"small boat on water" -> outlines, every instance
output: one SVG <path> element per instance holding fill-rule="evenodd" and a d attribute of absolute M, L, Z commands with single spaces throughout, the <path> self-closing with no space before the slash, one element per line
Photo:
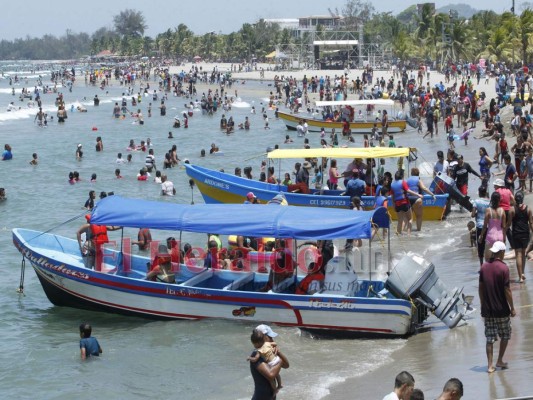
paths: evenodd
<path fill-rule="evenodd" d="M 291 187 L 279 184 L 272 184 L 249 179 L 190 164 L 185 164 L 187 174 L 195 183 L 207 204 L 228 203 L 244 203 L 247 193 L 253 192 L 259 202 L 266 203 L 280 193 L 284 195 L 289 205 L 297 206 L 349 208 L 351 203 L 350 197 L 342 195 L 344 190 L 336 190 L 309 188 L 309 193 L 305 193 L 293 191 Z M 266 156 L 270 159 L 294 158 L 302 160 L 306 158 L 359 158 L 364 159 L 373 158 L 408 157 L 410 149 L 406 148 L 390 148 L 375 147 L 371 148 L 330 148 L 279 150 L 270 151 Z M 448 193 L 434 196 L 424 195 L 423 202 L 424 207 L 423 216 L 424 221 L 437 221 L 443 218 L 448 197 Z M 363 208 L 368 210 L 375 207 L 375 196 L 361 196 Z M 396 213 L 391 200 L 388 209 L 392 218 L 396 220 Z"/>
<path fill-rule="evenodd" d="M 287 278 L 272 285 L 267 292 L 262 289 L 270 280 L 270 275 L 239 267 L 228 269 L 193 267 L 178 262 L 172 266 L 173 281 L 147 281 L 147 265 L 151 258 L 126 253 L 122 245 L 111 248 L 104 247 L 101 261 L 94 270 L 86 266 L 77 241 L 49 233 L 17 228 L 13 230 L 13 243 L 34 269 L 49 300 L 55 305 L 159 319 L 185 319 L 222 318 L 236 321 L 267 322 L 322 332 L 338 332 L 360 336 L 396 337 L 411 334 L 432 313 L 452 329 L 463 319 L 468 305 L 461 305 L 461 290 L 447 290 L 436 274 L 433 265 L 419 256 L 407 255 L 391 270 L 390 253 L 384 257 L 381 246 L 374 253 L 371 240 L 366 247 L 356 248 L 334 256 L 323 266 L 324 278 L 317 282 L 313 294 L 296 294 L 302 280 L 306 279 L 312 263 L 322 263 L 322 259 L 284 251 L 284 256 L 293 260 L 282 269 Z M 236 232 L 247 236 L 291 239 L 295 250 L 297 241 L 335 240 L 340 238 L 371 239 L 374 229 L 388 228 L 389 218 L 384 208 L 358 212 L 336 209 L 323 209 L 320 219 L 316 219 L 316 210 L 310 208 L 270 205 L 182 205 L 109 196 L 97 203 L 90 219 L 90 224 L 205 233 L 230 234 Z"/>
<path fill-rule="evenodd" d="M 392 110 L 395 104 L 393 100 L 385 99 L 374 99 L 372 100 L 353 100 L 331 101 L 317 101 L 316 106 L 320 108 L 333 108 L 349 107 L 352 109 L 361 109 L 361 113 L 356 113 L 350 123 L 350 130 L 354 134 L 370 133 L 376 123 L 381 133 L 381 120 L 371 111 L 376 107 L 385 107 Z M 317 118 L 313 115 L 309 114 L 293 114 L 278 111 L 278 116 L 285 124 L 288 130 L 296 130 L 303 119 L 308 123 L 308 132 L 320 132 L 323 128 L 327 133 L 331 133 L 332 129 L 341 134 L 343 127 L 343 123 L 341 119 L 334 121 L 329 119 Z M 396 118 L 389 112 L 388 133 L 392 134 L 405 131 L 407 124 L 406 120 Z"/>

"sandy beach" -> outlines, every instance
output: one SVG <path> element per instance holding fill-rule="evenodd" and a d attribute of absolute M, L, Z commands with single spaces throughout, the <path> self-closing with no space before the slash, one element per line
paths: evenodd
<path fill-rule="evenodd" d="M 427 330 L 409 338 L 406 346 L 391 355 L 392 362 L 358 378 L 349 379 L 332 387 L 326 399 L 330 400 L 359 399 L 379 399 L 393 390 L 395 374 L 406 369 L 415 376 L 416 386 L 424 391 L 426 400 L 436 398 L 441 392 L 444 384 L 450 377 L 457 377 L 463 382 L 465 390 L 463 399 L 484 399 L 533 398 L 533 384 L 530 384 L 530 373 L 529 369 L 532 356 L 533 340 L 529 333 L 533 331 L 532 313 L 533 309 L 533 287 L 529 284 L 518 284 L 514 259 L 506 261 L 510 268 L 514 301 L 518 314 L 513 320 L 513 335 L 506 353 L 510 368 L 490 374 L 486 373 L 485 339 L 483 321 L 479 313 L 477 264 L 473 263 L 470 271 L 438 271 L 445 282 L 456 274 L 466 274 L 467 278 L 464 282 L 464 293 L 475 295 L 474 307 L 478 309 L 471 317 L 466 325 L 450 331 L 440 323 L 430 324 Z M 268 85 L 272 83 L 275 75 L 295 78 L 300 80 L 305 76 L 333 76 L 344 74 L 342 70 L 326 70 L 268 71 L 268 64 L 259 65 L 257 71 L 235 73 L 231 75 L 241 83 L 234 87 L 240 92 L 246 90 L 246 80 L 260 80 L 264 82 L 266 91 L 270 90 Z M 493 78 L 486 85 L 483 78 L 477 89 L 486 93 L 487 100 L 483 108 L 487 108 L 489 100 L 496 96 Z M 506 107 L 502 112 L 502 121 L 508 133 L 512 113 L 511 107 Z M 210 72 L 215 66 L 222 71 L 231 69 L 229 65 L 199 63 L 195 64 Z M 436 72 L 431 72 L 430 79 L 431 86 L 444 80 L 444 75 Z M 373 79 L 384 77 L 387 81 L 392 75 L 392 71 L 375 71 Z M 362 75 L 360 70 L 349 71 L 350 80 Z M 180 67 L 174 67 L 173 71 L 190 70 L 191 64 Z M 525 202 L 533 208 L 533 195 L 527 195 Z M 507 136 L 509 147 L 515 143 L 517 139 Z M 475 135 L 481 134 L 482 124 L 478 122 Z M 265 68 L 264 79 L 260 75 L 260 67 Z M 527 274 L 531 269 L 531 260 L 526 267 Z M 456 251 L 475 251 L 471 249 L 461 248 Z M 489 146 L 488 142 L 483 141 L 480 145 Z M 498 344 L 494 345 L 497 352 Z"/>

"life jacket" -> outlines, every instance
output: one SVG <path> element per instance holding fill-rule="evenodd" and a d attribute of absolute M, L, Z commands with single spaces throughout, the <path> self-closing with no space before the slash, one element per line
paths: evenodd
<path fill-rule="evenodd" d="M 396 180 L 392 182 L 391 187 L 391 191 L 394 197 L 394 202 L 396 206 L 402 205 L 404 204 L 408 204 L 408 200 L 403 186 L 403 180 Z"/>
<path fill-rule="evenodd" d="M 95 245 L 99 245 L 104 244 L 109 242 L 109 239 L 107 235 L 107 227 L 104 225 L 96 225 L 92 224 L 90 225 L 91 233 L 91 239 Z"/>
<path fill-rule="evenodd" d="M 295 291 L 295 294 L 302 295 L 307 295 L 309 290 L 310 285 L 315 281 L 324 281 L 325 277 L 323 273 L 319 272 L 314 274 L 309 274 L 303 278 L 297 287 Z"/>
<path fill-rule="evenodd" d="M 406 181 L 409 188 L 411 190 L 414 192 L 419 193 L 419 185 L 420 177 L 418 176 L 410 176 Z"/>
<path fill-rule="evenodd" d="M 403 185 L 403 180 L 394 180 L 391 184 L 391 190 L 394 195 L 395 201 L 397 202 L 401 200 L 406 199 L 404 190 Z"/>

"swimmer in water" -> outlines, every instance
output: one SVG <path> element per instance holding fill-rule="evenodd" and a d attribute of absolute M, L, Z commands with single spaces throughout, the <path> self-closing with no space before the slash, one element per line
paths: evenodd
<path fill-rule="evenodd" d="M 33 153 L 32 156 L 32 160 L 28 163 L 31 165 L 37 165 L 38 163 L 38 157 L 37 153 Z"/>

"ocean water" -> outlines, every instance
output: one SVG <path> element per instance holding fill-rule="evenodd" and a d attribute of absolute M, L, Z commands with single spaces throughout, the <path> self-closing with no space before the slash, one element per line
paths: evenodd
<path fill-rule="evenodd" d="M 12 245 L 11 229 L 18 227 L 41 230 L 72 237 L 83 222 L 83 206 L 90 190 L 111 192 L 130 197 L 181 203 L 204 202 L 196 188 L 191 191 L 184 169 L 180 167 L 165 171 L 177 189 L 176 197 L 161 197 L 159 185 L 151 181 L 138 183 L 135 176 L 144 164 L 144 152 L 133 152 L 132 164 L 115 165 L 116 153 L 130 154 L 126 149 L 131 138 L 137 143 L 150 137 L 159 167 L 167 150 L 176 143 L 179 157 L 206 167 L 231 171 L 236 167 L 252 166 L 254 177 L 259 177 L 260 163 L 267 148 L 283 143 L 286 133 L 294 138 L 293 148 L 303 147 L 303 140 L 285 129 L 268 109 L 271 130 L 264 130 L 261 109 L 271 88 L 265 83 L 248 81 L 229 90 L 232 96 L 237 89 L 237 102 L 229 113 L 220 109 L 215 116 L 204 116 L 197 112 L 189 120 L 189 128 L 172 129 L 173 117 L 182 113 L 190 99 L 169 97 L 166 117 L 159 116 L 158 103 L 145 96 L 139 106 L 145 117 L 145 126 L 134 125 L 134 119 L 116 120 L 112 117 L 113 103 L 121 99 L 124 88 L 116 84 L 103 91 L 96 87 L 87 87 L 80 76 L 71 92 L 62 87 L 69 113 L 65 125 L 57 124 L 54 109 L 55 94 L 43 94 L 43 108 L 55 119 L 45 128 L 40 128 L 33 121 L 37 109 L 28 109 L 17 99 L 22 87 L 33 87 L 38 74 L 27 72 L 28 81 L 15 86 L 17 96 L 12 96 L 8 79 L 0 79 L 0 146 L 8 142 L 13 149 L 14 160 L 0 163 L 0 186 L 6 189 L 8 200 L 0 204 L 0 254 L 2 261 L 0 332 L 0 353 L 3 359 L 0 376 L 1 398 L 80 399 L 94 398 L 96 389 L 100 398 L 144 399 L 155 394 L 160 398 L 174 396 L 186 399 L 245 399 L 251 397 L 253 385 L 246 358 L 251 349 L 249 337 L 254 324 L 214 320 L 157 322 L 134 318 L 55 307 L 47 300 L 32 269 L 26 268 L 25 295 L 18 295 L 21 256 Z M 396 351 L 404 347 L 409 339 L 377 340 L 347 340 L 317 339 L 297 328 L 275 328 L 280 335 L 278 342 L 290 359 L 291 368 L 282 372 L 285 386 L 278 399 L 319 399 L 327 395 L 331 386 L 356 376 L 372 375 L 372 371 L 392 360 Z M 467 215 L 454 212 L 448 221 L 425 223 L 422 231 L 409 237 L 392 238 L 394 259 L 398 259 L 403 251 L 416 251 L 435 263 L 438 273 L 450 287 L 461 286 L 466 267 L 476 272 L 476 257 L 465 242 Z M 445 136 L 423 141 L 414 130 L 395 136 L 396 145 L 419 147 L 419 163 L 432 165 L 436 151 L 445 149 Z M 88 320 L 104 350 L 102 357 L 86 362 L 79 361 L 78 324 Z M 228 136 L 217 129 L 222 113 L 234 117 L 237 125 L 248 115 L 252 126 L 250 132 L 238 131 Z M 473 139 L 467 147 L 458 143 L 458 150 L 476 167 L 478 146 Z M 215 142 L 223 155 L 200 157 L 200 150 L 209 148 Z M 68 172 L 78 170 L 83 181 L 74 185 L 68 185 Z M 87 107 L 88 113 L 70 112 L 70 106 L 81 103 Z M 83 144 L 84 156 L 80 162 L 74 158 L 78 143 Z M 281 163 L 281 173 L 292 171 L 294 160 Z M 6 108 L 11 100 L 22 107 L 21 111 L 7 112 Z M 105 151 L 96 153 L 96 136 L 102 136 Z M 39 154 L 39 166 L 28 165 L 34 151 Z M 320 136 L 309 136 L 311 146 L 319 146 Z M 91 105 L 95 93 L 102 99 L 98 108 Z M 471 178 L 471 194 L 475 193 L 479 182 Z M 157 240 L 167 237 L 167 233 L 151 232 Z M 121 168 L 122 180 L 115 179 L 114 169 Z M 43 84 L 49 83 L 49 72 L 43 71 Z M 148 102 L 152 103 L 152 118 L 147 117 Z M 98 175 L 96 183 L 89 183 L 92 172 Z M 125 235 L 136 235 L 136 230 L 126 230 Z M 392 170 L 397 166 L 392 161 L 386 165 Z M 251 106 L 255 106 L 257 114 L 250 114 Z M 199 97 L 206 87 L 198 86 Z M 76 216 L 80 217 L 69 223 L 64 222 Z M 175 139 L 167 139 L 169 130 Z M 157 86 L 150 80 L 151 91 Z M 381 387 L 376 396 L 384 394 Z"/>

